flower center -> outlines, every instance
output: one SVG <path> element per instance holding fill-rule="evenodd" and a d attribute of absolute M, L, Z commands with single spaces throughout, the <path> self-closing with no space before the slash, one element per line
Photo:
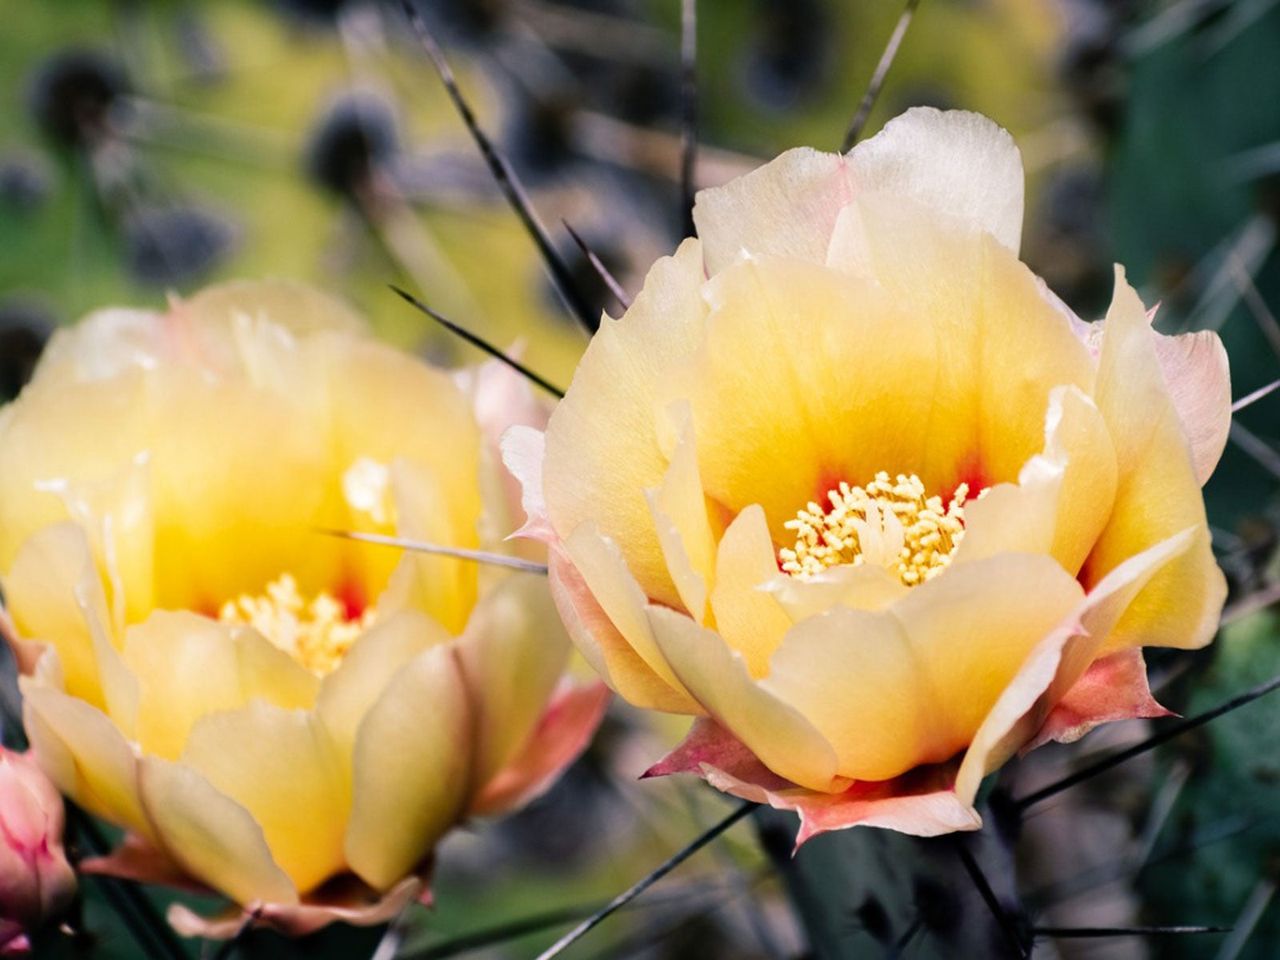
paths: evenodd
<path fill-rule="evenodd" d="M 249 625 L 316 675 L 324 675 L 335 669 L 356 640 L 375 618 L 372 606 L 356 618 L 348 617 L 344 605 L 332 595 L 322 591 L 307 602 L 300 592 L 293 576 L 286 573 L 268 585 L 263 594 L 257 596 L 243 595 L 224 604 L 219 612 L 219 619 L 222 623 Z"/>
<path fill-rule="evenodd" d="M 882 471 L 864 488 L 842 482 L 827 494 L 831 506 L 825 510 L 814 501 L 783 525 L 796 534 L 795 548 L 782 548 L 779 552 L 782 570 L 799 578 L 809 578 L 835 565 L 872 563 L 882 565 L 910 587 L 937 576 L 950 561 L 964 535 L 964 506 L 969 486 L 961 483 L 945 508 L 940 496 L 926 497 L 923 483 L 916 474 L 891 476 Z"/>

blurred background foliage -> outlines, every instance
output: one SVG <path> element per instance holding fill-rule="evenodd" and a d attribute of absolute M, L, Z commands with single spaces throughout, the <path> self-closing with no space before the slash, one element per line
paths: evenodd
<path fill-rule="evenodd" d="M 386 289 L 394 281 L 563 385 L 586 341 L 550 284 L 534 247 L 501 197 L 395 5 L 359 0 L 0 0 L 0 396 L 15 392 L 49 331 L 105 304 L 160 305 L 216 279 L 287 275 L 320 284 L 356 303 L 383 337 L 447 363 L 478 360 L 474 349 L 433 328 Z M 1102 315 L 1110 293 L 1112 261 L 1124 263 L 1165 330 L 1219 329 L 1229 349 L 1237 397 L 1273 382 L 1280 371 L 1280 261 L 1274 252 L 1280 203 L 1280 4 L 1273 0 L 923 0 L 865 132 L 915 103 L 986 112 L 1015 135 L 1029 170 L 1024 257 L 1086 319 Z M 508 154 L 593 310 L 620 311 L 563 226 L 570 223 L 630 291 L 679 238 L 679 0 L 418 0 L 484 126 Z M 1188 922 L 1237 926 L 1231 936 L 1039 941 L 1036 957 L 1273 957 L 1280 948 L 1280 911 L 1270 908 L 1280 863 L 1276 707 L 1263 702 L 1038 809 L 982 854 L 1037 919 L 1060 926 Z M 860 831 L 815 839 L 794 862 L 786 854 L 786 819 L 764 817 L 736 830 L 577 949 L 580 957 L 946 956 L 961 934 L 977 956 L 1001 954 L 980 906 L 953 894 L 965 881 L 938 846 Z M 436 909 L 413 915 L 401 955 L 530 957 L 573 917 L 630 883 L 729 809 L 698 784 L 633 780 L 680 735 L 683 722 L 651 721 L 617 705 L 593 750 L 549 796 L 503 824 L 481 824 L 446 843 L 439 858 Z M 903 6 L 889 0 L 703 0 L 699 5 L 700 185 L 719 183 L 794 145 L 836 148 Z M 1151 657 L 1166 702 L 1187 713 L 1215 704 L 1280 669 L 1274 615 L 1280 392 L 1241 411 L 1227 455 L 1206 492 L 1220 558 L 1232 581 L 1231 625 L 1204 654 Z M 55 933 L 40 947 L 51 956 L 137 956 L 137 948 L 92 880 L 70 936 Z M 1044 752 L 1002 774 L 994 798 L 1044 783 L 1107 744 L 1144 735 L 1140 724 Z M 235 946 L 245 956 L 369 956 L 383 931 L 333 931 L 299 946 L 257 935 Z"/>

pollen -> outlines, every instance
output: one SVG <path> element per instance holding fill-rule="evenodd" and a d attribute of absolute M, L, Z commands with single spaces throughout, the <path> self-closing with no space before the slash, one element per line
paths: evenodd
<path fill-rule="evenodd" d="M 915 586 L 938 575 L 949 563 L 964 535 L 964 505 L 969 492 L 967 484 L 960 484 L 946 506 L 940 496 L 927 496 L 924 484 L 916 474 L 891 476 L 881 471 L 864 487 L 842 483 L 828 493 L 829 508 L 812 501 L 784 526 L 796 535 L 795 547 L 779 550 L 782 571 L 806 579 L 836 565 L 880 564 L 897 576 L 904 585 Z"/>
<path fill-rule="evenodd" d="M 286 573 L 267 585 L 263 594 L 257 596 L 243 595 L 224 604 L 219 613 L 220 622 L 251 626 L 277 647 L 290 655 L 303 666 L 317 675 L 324 675 L 334 670 L 357 639 L 372 623 L 375 612 L 371 607 L 356 619 L 348 618 L 343 604 L 328 592 L 320 592 L 308 601 L 303 597 L 293 576 Z"/>

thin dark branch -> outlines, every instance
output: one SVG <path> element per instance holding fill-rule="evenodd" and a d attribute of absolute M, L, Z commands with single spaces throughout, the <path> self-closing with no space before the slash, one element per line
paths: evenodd
<path fill-rule="evenodd" d="M 630 308 L 631 303 L 630 299 L 621 285 L 586 242 L 567 221 L 562 220 L 563 225 L 593 268 L 614 297 L 625 310 Z"/>
<path fill-rule="evenodd" d="M 842 153 L 851 149 L 858 140 L 874 106 L 903 39 L 921 0 L 907 0 L 906 6 L 901 14 L 877 65 L 864 95 L 846 133 L 841 149 Z"/>
<path fill-rule="evenodd" d="M 557 398 L 563 398 L 565 392 L 547 380 L 484 339 L 446 318 L 398 286 L 391 284 L 390 289 L 411 305 L 454 334 L 498 360 Z"/>
<path fill-rule="evenodd" d="M 151 900 L 133 882 L 107 876 L 96 876 L 96 880 L 106 900 L 128 929 L 133 939 L 151 960 L 186 960 L 188 955 L 181 942 Z M 68 801 L 66 805 L 66 822 L 93 855 L 100 856 L 109 852 L 111 844 L 91 817 Z"/>
<path fill-rule="evenodd" d="M 692 236 L 695 231 L 693 220 L 693 208 L 695 196 L 695 172 L 697 153 L 697 115 L 698 93 L 697 64 L 697 0 L 682 0 L 681 33 L 681 158 L 680 181 L 681 223 L 683 236 Z"/>
<path fill-rule="evenodd" d="M 552 960 L 614 912 L 635 899 L 652 885 L 755 809 L 758 804 L 745 802 L 733 812 L 708 829 L 641 880 L 615 898 L 562 937 L 546 950 L 539 954 L 536 960 Z"/>
<path fill-rule="evenodd" d="M 484 551 L 453 547 L 373 533 L 320 528 L 316 531 L 325 535 L 361 542 L 392 547 L 509 568 L 531 573 L 546 575 L 548 571 L 547 565 L 511 556 Z"/>
<path fill-rule="evenodd" d="M 1018 957 L 1026 958 L 1029 953 L 1027 946 L 1013 919 L 1000 903 L 998 899 L 969 848 L 963 840 L 956 840 L 954 845 L 965 869 L 1010 946 Z"/>
<path fill-rule="evenodd" d="M 1155 936 L 1228 933 L 1233 928 L 1227 927 L 1197 926 L 1141 926 L 1136 927 L 1059 928 L 1055 927 L 1036 927 L 1033 932 L 1036 937 L 1060 939 L 1079 938 L 1104 938 L 1138 936 Z"/>
<path fill-rule="evenodd" d="M 1280 688 L 1280 676 L 1276 676 L 1201 714 L 1170 724 L 1140 743 L 1102 758 L 1080 770 L 1013 802 L 1017 810 L 1023 810 L 1062 791 L 1094 777 L 1193 729 L 1204 725 L 1228 713 L 1246 705 Z"/>
<path fill-rule="evenodd" d="M 573 316 L 591 334 L 598 328 L 599 322 L 575 285 L 570 271 L 555 249 L 518 176 L 505 157 L 480 127 L 471 107 L 463 96 L 439 45 L 416 10 L 411 0 L 401 0 L 401 6 L 420 43 L 437 72 L 456 110 L 463 121 L 499 187 L 535 244 L 560 296 Z"/>

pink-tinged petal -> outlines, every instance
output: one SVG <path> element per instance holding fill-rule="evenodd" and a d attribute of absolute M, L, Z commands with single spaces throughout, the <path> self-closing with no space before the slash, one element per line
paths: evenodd
<path fill-rule="evenodd" d="M 513 426 L 501 438 L 501 452 L 503 461 L 510 474 L 519 482 L 521 490 L 521 504 L 526 516 L 524 524 L 509 536 L 538 540 L 550 543 L 557 539 L 547 514 L 543 491 L 543 462 L 545 454 L 545 435 L 543 431 L 524 426 Z"/>
<path fill-rule="evenodd" d="M 1049 741 L 1069 743 L 1078 739 L 1100 724 L 1126 719 L 1151 719 L 1175 715 L 1156 701 L 1150 690 L 1145 662 L 1140 648 L 1130 648 L 1095 661 L 1053 708 L 1041 729 L 1021 752 L 1027 752 Z"/>
<path fill-rule="evenodd" d="M 295 904 L 255 903 L 210 917 L 202 916 L 184 905 L 176 903 L 170 906 L 167 916 L 172 927 L 182 936 L 212 939 L 228 939 L 237 935 L 246 925 L 271 929 L 290 937 L 308 936 L 336 921 L 356 926 L 373 926 L 388 922 L 415 900 L 430 902 L 426 879 L 415 876 L 406 878 L 381 895 L 353 879 L 330 884 L 303 902 Z"/>
<path fill-rule="evenodd" d="M 587 521 L 551 550 L 551 580 L 553 599 L 584 656 L 604 679 L 634 705 L 696 715 L 702 711 L 680 682 L 659 647 L 645 613 L 647 599 L 615 543 L 598 532 L 593 523 Z M 606 615 L 603 621 L 593 614 L 596 606 Z M 638 700 L 631 695 L 631 686 L 637 687 Z"/>
<path fill-rule="evenodd" d="M 692 216 L 702 244 L 707 273 L 712 276 L 732 264 L 744 252 L 751 255 L 776 255 L 822 263 L 838 212 L 854 197 L 853 173 L 846 157 L 801 146 L 787 151 L 765 165 L 722 186 L 698 192 Z"/>
<path fill-rule="evenodd" d="M 845 789 L 831 794 L 806 790 L 771 772 L 738 740 L 712 720 L 699 720 L 679 747 L 644 773 L 645 778 L 689 771 L 701 775 L 716 788 L 733 795 L 779 809 L 796 811 L 802 819 L 796 847 L 820 833 L 857 826 L 876 826 L 919 836 L 931 836 L 981 828 L 982 821 L 971 805 L 961 802 L 954 791 L 955 763 L 917 768 L 893 780 L 880 782 L 844 782 Z"/>
<path fill-rule="evenodd" d="M 1155 335 L 1154 341 L 1156 354 L 1169 396 L 1191 447 L 1196 478 L 1202 486 L 1213 472 L 1226 446 L 1231 419 L 1231 389 L 1228 356 L 1218 335 L 1211 331 L 1199 331 L 1175 336 Z"/>
<path fill-rule="evenodd" d="M 193 878 L 174 862 L 168 855 L 151 843 L 135 834 L 129 832 L 120 844 L 108 854 L 84 859 L 76 865 L 82 873 L 109 876 L 141 883 L 161 885 L 202 895 L 211 895 L 215 891 Z"/>
<path fill-rule="evenodd" d="M 524 748 L 485 785 L 473 802 L 470 812 L 476 815 L 495 815 L 523 806 L 550 789 L 560 775 L 588 746 L 603 716 L 611 695 L 607 685 L 598 683 L 585 686 L 567 687 L 554 698 Z"/>
<path fill-rule="evenodd" d="M 1119 565 L 1092 589 L 1032 651 L 984 719 L 965 754 L 956 781 L 956 791 L 967 803 L 972 801 L 983 778 L 1033 739 L 1054 705 L 1063 699 L 1106 645 L 1111 632 L 1149 581 L 1193 547 L 1196 531 L 1190 528 L 1162 541 Z"/>

